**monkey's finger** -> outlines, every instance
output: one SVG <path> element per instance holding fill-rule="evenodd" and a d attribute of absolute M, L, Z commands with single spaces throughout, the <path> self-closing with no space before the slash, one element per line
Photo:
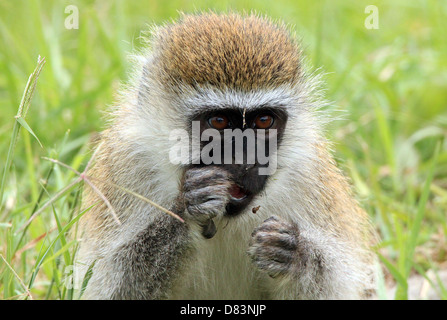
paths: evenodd
<path fill-rule="evenodd" d="M 216 226 L 213 220 L 211 219 L 209 219 L 207 223 L 202 228 L 202 235 L 207 239 L 211 239 L 216 234 L 217 230 Z"/>
<path fill-rule="evenodd" d="M 298 244 L 298 239 L 296 236 L 288 234 L 276 232 L 257 232 L 253 237 L 253 242 L 265 246 L 277 247 L 292 251 L 296 251 Z"/>
<path fill-rule="evenodd" d="M 225 201 L 229 198 L 228 189 L 227 185 L 214 185 L 212 186 L 208 186 L 198 189 L 185 192 L 184 196 L 186 201 L 190 204 L 195 205 L 208 201 L 213 200 L 218 200 Z"/>
<path fill-rule="evenodd" d="M 270 250 L 265 248 L 261 248 L 251 247 L 248 252 L 248 253 L 256 267 L 261 270 L 264 271 L 272 277 L 276 277 L 288 273 L 290 269 L 292 257 L 288 252 L 280 250 Z"/>
<path fill-rule="evenodd" d="M 252 231 L 252 236 L 259 232 L 275 232 L 294 235 L 299 235 L 299 232 L 298 227 L 290 223 L 289 222 L 279 218 L 276 216 L 272 216 L 264 221 L 261 225 L 254 229 L 253 233 Z"/>
<path fill-rule="evenodd" d="M 282 248 L 265 246 L 255 245 L 249 248 L 248 252 L 254 262 L 267 261 L 274 263 L 287 264 L 291 262 L 293 258 L 293 254 L 290 250 L 286 250 Z"/>
<path fill-rule="evenodd" d="M 190 190 L 195 189 L 200 186 L 212 185 L 216 184 L 229 183 L 229 173 L 221 169 L 202 167 L 204 168 L 194 168 L 186 171 L 185 176 L 184 184 L 183 188 L 186 190 Z"/>
<path fill-rule="evenodd" d="M 216 216 L 225 212 L 226 201 L 216 200 L 212 200 L 196 205 L 191 205 L 187 206 L 187 211 L 192 218 L 196 220 L 200 223 L 203 224 L 209 219 L 216 217 Z"/>

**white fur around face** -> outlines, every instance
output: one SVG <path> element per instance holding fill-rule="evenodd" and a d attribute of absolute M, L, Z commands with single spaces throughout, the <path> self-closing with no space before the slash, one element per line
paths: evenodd
<path fill-rule="evenodd" d="M 297 224 L 311 238 L 320 233 L 314 231 L 318 228 L 310 215 L 318 216 L 318 199 L 307 196 L 310 189 L 320 192 L 315 173 L 320 162 L 316 145 L 324 141 L 321 134 L 324 121 L 318 116 L 319 99 L 311 97 L 312 80 L 304 81 L 295 85 L 268 89 L 259 89 L 246 92 L 231 90 L 220 90 L 207 87 L 179 87 L 174 93 L 149 78 L 140 79 L 124 93 L 121 105 L 114 112 L 114 128 L 120 137 L 120 156 L 132 162 L 132 168 L 122 168 L 136 181 L 129 181 L 135 190 L 167 209 L 171 207 L 179 191 L 179 185 L 184 166 L 169 162 L 169 152 L 176 142 L 169 139 L 173 129 L 189 130 L 188 120 L 199 111 L 222 109 L 230 107 L 251 110 L 262 107 L 282 107 L 288 114 L 287 125 L 277 152 L 277 170 L 267 181 L 265 191 L 256 196 L 251 205 L 236 218 L 216 217 L 215 222 L 219 232 L 212 239 L 206 240 L 201 235 L 201 230 L 191 224 L 196 255 L 181 270 L 181 282 L 176 284 L 172 298 L 233 299 L 251 299 L 271 297 L 292 298 L 298 290 L 286 282 L 274 285 L 269 277 L 255 268 L 246 253 L 253 230 L 269 217 L 275 215 Z M 130 211 L 134 216 L 122 231 L 109 237 L 112 241 L 110 246 L 100 253 L 104 257 L 124 243 L 129 241 L 152 221 L 152 216 L 164 214 L 147 204 L 141 204 Z M 357 284 L 363 280 L 359 266 L 355 266 L 351 273 L 361 280 L 336 277 L 340 283 L 336 286 L 341 290 L 349 291 L 342 282 Z M 342 243 L 333 243 L 334 239 L 322 235 L 317 241 L 331 244 L 334 250 L 344 253 L 343 257 L 350 257 Z M 92 280 L 107 283 L 107 272 L 103 278 Z M 254 206 L 261 206 L 256 214 L 250 212 Z M 107 262 L 97 264 L 107 270 Z M 336 255 L 328 258 L 338 261 Z M 183 162 L 188 164 L 189 156 Z M 133 91 L 133 99 L 128 98 Z M 148 62 L 142 58 L 142 64 Z"/>

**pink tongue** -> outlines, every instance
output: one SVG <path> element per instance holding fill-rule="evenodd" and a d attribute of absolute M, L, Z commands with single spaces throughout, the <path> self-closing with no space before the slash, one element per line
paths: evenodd
<path fill-rule="evenodd" d="M 230 196 L 236 199 L 241 199 L 245 197 L 246 195 L 246 194 L 239 186 L 234 183 L 230 186 L 229 190 Z"/>

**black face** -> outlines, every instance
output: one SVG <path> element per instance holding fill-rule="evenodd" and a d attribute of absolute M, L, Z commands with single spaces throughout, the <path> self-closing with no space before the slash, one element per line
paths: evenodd
<path fill-rule="evenodd" d="M 198 167 L 209 165 L 219 166 L 228 171 L 232 178 L 232 184 L 229 191 L 231 197 L 225 213 L 230 216 L 234 216 L 238 214 L 249 205 L 255 195 L 260 193 L 264 188 L 269 175 L 259 175 L 259 168 L 268 167 L 269 163 L 263 163 L 258 156 L 262 152 L 264 157 L 269 157 L 269 147 L 272 139 L 276 139 L 278 148 L 287 120 L 287 114 L 283 110 L 275 108 L 264 108 L 251 111 L 246 111 L 238 109 L 226 109 L 207 112 L 196 116 L 190 120 L 200 122 L 200 135 L 207 129 L 216 129 L 220 135 L 218 141 L 214 141 L 214 137 L 207 141 L 202 141 L 200 148 L 202 152 L 215 160 L 211 163 L 202 159 L 199 164 L 192 165 Z M 206 147 L 211 141 L 215 144 L 220 144 L 221 156 L 213 154 L 214 150 Z M 243 138 L 237 141 L 235 136 L 230 134 L 238 131 Z M 258 147 L 258 142 L 264 145 L 263 150 Z M 261 132 L 264 133 L 265 138 L 262 138 Z M 231 149 L 230 158 L 227 154 Z M 243 148 L 240 148 L 242 142 Z"/>

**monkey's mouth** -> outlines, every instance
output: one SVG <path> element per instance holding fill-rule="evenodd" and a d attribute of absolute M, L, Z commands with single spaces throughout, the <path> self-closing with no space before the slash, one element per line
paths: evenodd
<path fill-rule="evenodd" d="M 235 183 L 232 183 L 229 189 L 229 193 L 232 199 L 232 200 L 239 201 L 243 200 L 248 197 L 248 192 L 245 190 L 239 185 Z"/>
<path fill-rule="evenodd" d="M 242 212 L 245 207 L 250 203 L 253 197 L 253 194 L 245 189 L 240 185 L 234 182 L 233 182 L 229 189 L 230 200 L 226 208 L 226 215 L 231 216 L 235 216 Z"/>

